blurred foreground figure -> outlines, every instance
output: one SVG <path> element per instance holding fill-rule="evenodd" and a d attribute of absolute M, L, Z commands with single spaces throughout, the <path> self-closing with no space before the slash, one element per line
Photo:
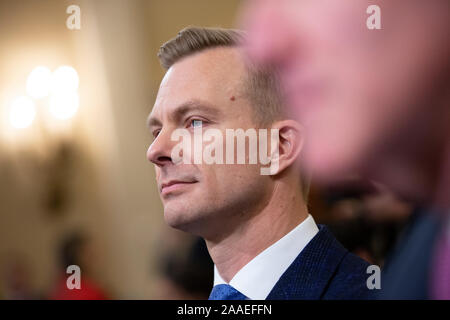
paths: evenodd
<path fill-rule="evenodd" d="M 421 214 L 413 215 L 413 220 L 404 235 L 403 244 L 396 249 L 382 279 L 382 297 L 387 298 L 427 298 L 450 299 L 450 225 L 448 216 L 450 211 L 450 92 L 449 88 L 450 72 L 450 0 L 434 0 L 364 1 L 360 0 L 340 1 L 331 0 L 313 1 L 284 0 L 280 1 L 265 0 L 249 2 L 243 13 L 243 20 L 249 33 L 248 54 L 260 63 L 279 68 L 290 112 L 307 125 L 309 138 L 306 153 L 306 161 L 319 181 L 328 183 L 351 172 L 357 172 L 367 178 L 382 182 L 402 197 L 422 207 Z M 369 30 L 366 23 L 370 15 L 365 12 L 373 3 L 381 8 L 381 30 Z"/>

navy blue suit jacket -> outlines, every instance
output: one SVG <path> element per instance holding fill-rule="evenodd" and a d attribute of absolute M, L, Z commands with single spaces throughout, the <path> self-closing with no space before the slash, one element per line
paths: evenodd
<path fill-rule="evenodd" d="M 325 226 L 319 225 L 319 231 L 297 257 L 281 277 L 267 297 L 268 300 L 295 299 L 370 299 L 375 298 L 375 293 L 376 289 L 372 290 L 368 289 L 366 284 L 367 278 L 371 275 L 366 273 L 369 263 L 351 253 L 342 246 Z"/>
<path fill-rule="evenodd" d="M 383 271 L 381 279 L 381 284 L 380 299 L 431 299 L 430 292 L 432 265 L 436 243 L 442 230 L 441 229 L 445 224 L 444 215 L 429 209 L 425 209 L 417 208 L 411 217 L 409 223 L 396 247 L 386 261 L 386 265 Z"/>

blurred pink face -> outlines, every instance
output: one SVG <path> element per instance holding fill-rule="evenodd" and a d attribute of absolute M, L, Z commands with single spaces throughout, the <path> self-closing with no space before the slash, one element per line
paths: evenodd
<path fill-rule="evenodd" d="M 384 157 L 388 157 L 402 146 L 411 146 L 432 127 L 427 120 L 434 121 L 432 109 L 442 95 L 441 78 L 448 75 L 449 60 L 450 0 L 427 1 L 421 0 L 385 0 L 375 1 L 353 0 L 258 0 L 249 2 L 243 13 L 242 22 L 249 33 L 248 52 L 251 58 L 261 63 L 275 65 L 281 69 L 282 81 L 291 111 L 308 126 L 308 147 L 306 159 L 318 179 L 327 180 L 356 169 L 373 169 Z M 377 4 L 381 9 L 381 30 L 369 30 L 366 25 L 367 15 L 366 10 L 370 4 Z"/>

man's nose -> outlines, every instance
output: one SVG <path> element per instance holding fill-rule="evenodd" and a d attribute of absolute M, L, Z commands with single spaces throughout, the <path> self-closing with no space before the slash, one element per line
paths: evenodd
<path fill-rule="evenodd" d="M 161 167 L 173 163 L 171 156 L 174 141 L 173 143 L 170 138 L 170 134 L 163 131 L 162 129 L 161 131 L 149 147 L 147 151 L 147 159 L 156 165 Z"/>

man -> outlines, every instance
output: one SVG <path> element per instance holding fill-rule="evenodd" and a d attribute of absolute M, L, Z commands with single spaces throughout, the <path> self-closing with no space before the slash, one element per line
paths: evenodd
<path fill-rule="evenodd" d="M 362 176 L 384 183 L 403 197 L 421 206 L 430 207 L 414 219 L 405 236 L 405 242 L 397 249 L 382 281 L 385 298 L 450 298 L 450 225 L 448 217 L 450 210 L 450 92 L 449 88 L 450 72 L 450 0 L 348 1 L 323 0 L 317 1 L 265 0 L 249 2 L 242 19 L 249 30 L 248 54 L 262 65 L 278 66 L 291 111 L 308 123 L 309 147 L 304 154 L 305 161 L 317 180 L 327 183 L 350 172 L 358 171 Z M 370 28 L 377 19 L 379 29 Z"/>
<path fill-rule="evenodd" d="M 158 55 L 167 72 L 160 86 L 154 106 L 148 120 L 149 128 L 155 139 L 148 149 L 147 157 L 155 166 L 157 182 L 164 208 L 165 221 L 172 227 L 204 237 L 215 267 L 214 287 L 209 299 L 368 299 L 371 293 L 366 286 L 368 264 L 343 248 L 324 226 L 317 226 L 307 209 L 306 200 L 308 188 L 299 161 L 303 146 L 304 136 L 302 126 L 287 116 L 281 107 L 281 96 L 276 81 L 265 71 L 255 69 L 245 63 L 241 45 L 243 34 L 237 31 L 223 29 L 187 28 L 161 47 Z M 246 164 L 214 163 L 210 164 L 195 162 L 195 147 L 187 143 L 179 154 L 182 160 L 173 151 L 179 144 L 172 134 L 182 129 L 194 137 L 196 130 L 214 130 L 225 135 L 231 129 L 256 130 L 260 133 L 269 130 L 277 135 L 278 147 L 269 156 L 272 175 L 261 174 L 263 163 L 248 164 L 252 154 L 245 153 Z M 208 144 L 203 140 L 203 147 L 225 145 L 220 136 Z M 239 152 L 236 144 L 234 151 Z M 264 135 L 258 135 L 260 141 Z"/>

